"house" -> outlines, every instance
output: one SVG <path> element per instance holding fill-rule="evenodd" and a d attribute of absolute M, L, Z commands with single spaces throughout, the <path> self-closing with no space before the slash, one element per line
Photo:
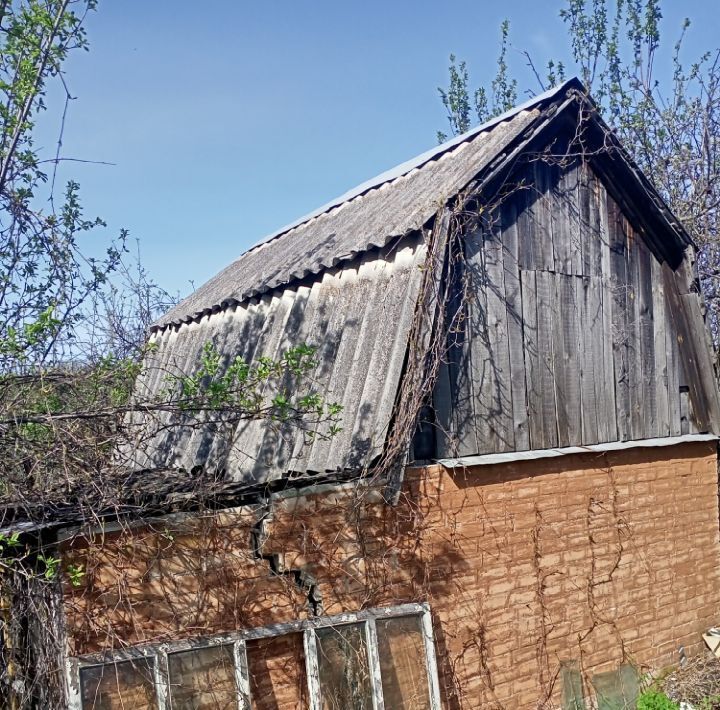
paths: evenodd
<path fill-rule="evenodd" d="M 312 383 L 325 400 L 342 404 L 342 429 L 331 436 L 314 436 L 282 422 L 255 419 L 221 422 L 169 412 L 138 413 L 127 425 L 137 439 L 129 453 L 142 485 L 132 495 L 152 497 L 152 515 L 132 517 L 128 508 L 79 527 L 69 513 L 55 520 L 49 543 L 59 550 L 66 576 L 54 607 L 61 620 L 65 691 L 70 708 L 434 709 L 564 707 L 632 701 L 642 672 L 658 670 L 701 648 L 701 633 L 720 617 L 717 450 L 720 410 L 690 238 L 605 125 L 580 81 L 573 80 L 370 181 L 259 243 L 167 314 L 155 326 L 137 397 L 150 397 L 167 386 L 166 374 L 190 370 L 211 342 L 224 360 L 271 358 L 302 342 L 317 348 Z"/>

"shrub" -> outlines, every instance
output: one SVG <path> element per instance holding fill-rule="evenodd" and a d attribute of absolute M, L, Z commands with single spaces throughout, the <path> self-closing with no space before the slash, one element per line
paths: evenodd
<path fill-rule="evenodd" d="M 679 704 L 673 701 L 664 693 L 653 689 L 649 689 L 642 693 L 638 699 L 637 704 L 637 710 L 679 710 Z"/>

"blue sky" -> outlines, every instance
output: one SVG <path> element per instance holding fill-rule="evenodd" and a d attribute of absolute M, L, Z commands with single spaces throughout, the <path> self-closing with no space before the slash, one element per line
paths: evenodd
<path fill-rule="evenodd" d="M 437 129 L 447 128 L 436 87 L 446 83 L 449 52 L 467 60 L 474 83 L 488 83 L 494 72 L 501 20 L 510 19 L 512 47 L 509 59 L 516 73 L 526 75 L 525 61 L 519 50 L 528 50 L 541 65 L 549 56 L 563 56 L 569 43 L 566 28 L 557 16 L 563 1 L 410 0 L 349 2 L 269 0 L 258 2 L 159 0 L 102 0 L 87 24 L 92 52 L 75 55 L 67 64 L 67 80 L 73 95 L 63 143 L 64 156 L 114 163 L 110 165 L 65 164 L 59 177 L 78 179 L 88 216 L 100 215 L 109 223 L 108 233 L 94 235 L 92 250 L 123 226 L 140 239 L 144 264 L 164 287 L 185 294 L 202 283 L 262 237 L 370 177 L 433 146 Z M 692 19 L 689 48 L 716 48 L 719 12 L 716 0 L 666 0 L 664 27 L 669 46 L 684 15 Z M 42 125 L 42 140 L 50 147 L 61 108 L 54 112 L 52 106 Z"/>

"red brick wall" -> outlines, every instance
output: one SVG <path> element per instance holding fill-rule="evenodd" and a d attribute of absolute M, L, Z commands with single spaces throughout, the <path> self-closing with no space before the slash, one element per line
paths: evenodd
<path fill-rule="evenodd" d="M 264 555 L 274 554 L 285 569 L 303 569 L 316 579 L 325 614 L 414 601 L 428 601 L 432 608 L 444 705 L 450 710 L 481 707 L 535 708 L 540 700 L 558 697 L 560 663 L 575 660 L 587 678 L 625 662 L 656 669 L 675 662 L 679 645 L 692 652 L 701 648 L 700 632 L 720 621 L 717 466 L 714 442 L 595 455 L 584 455 L 450 471 L 437 467 L 408 470 L 400 503 L 393 509 L 382 502 L 380 492 L 330 489 L 276 503 L 265 529 Z M 125 533 L 91 545 L 80 539 L 68 543 L 67 562 L 82 562 L 88 569 L 82 588 L 67 587 L 66 608 L 71 651 L 79 654 L 122 643 L 150 642 L 269 624 L 309 616 L 307 593 L 288 576 L 271 576 L 267 561 L 254 559 L 249 544 L 251 514 L 246 510 L 179 525 Z"/>

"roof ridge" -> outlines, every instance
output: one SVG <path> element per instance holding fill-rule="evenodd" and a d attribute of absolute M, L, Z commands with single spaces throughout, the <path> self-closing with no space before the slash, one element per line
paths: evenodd
<path fill-rule="evenodd" d="M 272 234 L 246 251 L 153 324 L 152 329 L 156 330 L 247 298 L 335 265 L 371 248 L 384 246 L 390 239 L 420 228 L 436 211 L 435 201 L 440 195 L 446 200 L 454 194 L 523 132 L 546 109 L 575 92 L 586 93 L 579 79 L 571 79 L 464 133 L 364 182 L 330 202 Z M 454 156 L 467 151 L 470 157 L 458 160 Z"/>
<path fill-rule="evenodd" d="M 552 100 L 573 86 L 585 89 L 577 77 L 573 77 L 541 93 L 489 120 L 469 130 L 419 154 L 363 182 L 312 211 L 264 237 L 239 255 L 236 260 L 308 222 L 372 190 L 395 180 L 437 158 L 463 143 L 507 120 L 546 101 Z"/>

